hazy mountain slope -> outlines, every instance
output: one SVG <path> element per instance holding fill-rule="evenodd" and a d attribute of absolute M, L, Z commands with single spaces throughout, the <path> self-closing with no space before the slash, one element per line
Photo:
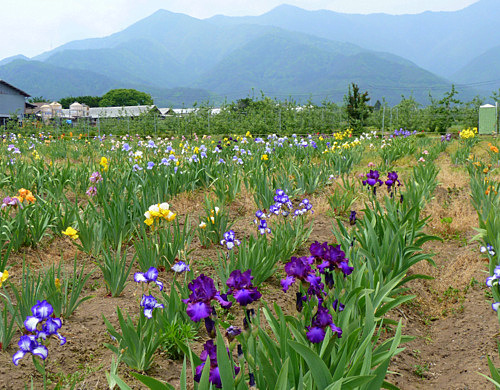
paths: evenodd
<path fill-rule="evenodd" d="M 261 16 L 249 17 L 233 17 L 217 16 L 208 20 L 221 25 L 254 24 L 276 26 L 289 30 L 302 32 L 333 40 L 351 42 L 370 49 L 390 52 L 406 58 L 427 69 L 444 76 L 448 77 L 478 55 L 496 45 L 495 37 L 499 38 L 498 23 L 500 16 L 500 0 L 482 0 L 462 10 L 453 12 L 426 12 L 414 15 L 401 15 L 373 14 L 365 15 L 336 13 L 331 11 L 308 11 L 288 5 L 280 6 Z"/>
<path fill-rule="evenodd" d="M 453 79 L 462 84 L 474 84 L 475 88 L 489 92 L 500 89 L 500 46 L 496 46 L 477 57 L 453 75 Z"/>
<path fill-rule="evenodd" d="M 116 80 L 124 80 L 135 83 L 152 84 L 168 88 L 179 86 L 187 83 L 189 79 L 189 72 L 165 50 L 163 46 L 154 42 L 145 40 L 134 40 L 119 45 L 113 48 L 105 49 L 73 50 L 66 50 L 55 53 L 44 62 L 72 69 L 92 70 Z"/>
<path fill-rule="evenodd" d="M 337 101 L 342 99 L 350 82 L 358 82 L 362 88 L 370 90 L 371 95 L 381 98 L 385 96 L 391 101 L 399 101 L 401 94 L 412 95 L 425 102 L 429 91 L 425 86 L 430 86 L 438 93 L 450 88 L 450 83 L 420 68 L 408 61 L 401 59 L 394 60 L 392 55 L 367 51 L 351 45 L 337 43 L 299 34 L 282 33 L 265 35 L 232 52 L 213 69 L 202 75 L 195 85 L 213 91 L 226 97 L 230 100 L 240 97 L 244 93 L 249 93 L 251 89 L 262 90 L 268 95 L 286 98 L 290 96 L 301 97 L 304 102 L 310 95 L 316 102 L 328 97 Z"/>
<path fill-rule="evenodd" d="M 17 55 L 5 58 L 4 59 L 0 61 L 0 66 L 5 65 L 11 62 L 18 60 L 29 60 L 29 58 L 23 55 L 19 54 L 20 55 Z"/>
<path fill-rule="evenodd" d="M 195 102 L 205 101 L 214 97 L 208 91 L 194 88 L 179 88 L 167 89 L 152 85 L 129 83 L 115 80 L 93 72 L 63 68 L 38 61 L 31 61 L 17 60 L 0 67 L 0 78 L 18 87 L 33 96 L 43 96 L 48 99 L 55 100 L 68 96 L 95 95 L 101 95 L 114 88 L 133 88 L 150 93 L 158 106 L 174 106 L 191 105 Z"/>
<path fill-rule="evenodd" d="M 219 26 L 208 21 L 194 18 L 187 15 L 175 13 L 164 10 L 159 10 L 150 16 L 139 21 L 127 28 L 108 37 L 82 40 L 68 43 L 34 58 L 38 60 L 46 60 L 58 53 L 68 50 L 81 50 L 110 49 L 127 46 L 132 42 L 141 41 L 166 53 L 174 60 L 186 68 L 186 73 L 193 72 L 197 73 L 205 71 L 207 67 L 215 65 L 228 52 L 258 36 L 274 30 L 276 28 L 264 26 L 259 27 L 246 25 L 228 26 Z M 51 62 L 57 63 L 59 57 L 54 57 Z"/>
<path fill-rule="evenodd" d="M 108 90 L 117 86 L 116 81 L 95 72 L 83 71 L 76 71 L 37 61 L 16 60 L 0 67 L 0 78 L 1 78 L 18 87 L 33 96 L 43 96 L 48 98 L 55 99 L 66 96 L 91 95 L 98 95 L 107 92 Z"/>

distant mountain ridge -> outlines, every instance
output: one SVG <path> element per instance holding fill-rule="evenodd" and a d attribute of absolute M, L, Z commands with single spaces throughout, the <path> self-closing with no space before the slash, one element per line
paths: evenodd
<path fill-rule="evenodd" d="M 499 37 L 498 22 L 500 18 L 500 0 L 481 0 L 461 10 L 450 12 L 426 12 L 418 14 L 399 15 L 379 14 L 345 14 L 325 10 L 309 11 L 290 5 L 281 5 L 260 16 L 237 17 L 217 16 L 207 19 L 220 25 L 254 24 L 280 27 L 287 30 L 305 33 L 328 39 L 353 43 L 369 49 L 388 52 L 401 56 L 432 72 L 448 78 L 475 57 L 496 45 Z"/>
<path fill-rule="evenodd" d="M 473 6 L 454 13 L 429 13 L 399 16 L 383 15 L 354 15 L 340 14 L 329 11 L 307 11 L 291 6 L 281 6 L 261 16 L 236 18 L 219 16 L 203 20 L 164 10 L 160 10 L 121 31 L 106 37 L 73 41 L 35 57 L 30 61 L 19 59 L 0 65 L 0 77 L 9 80 L 33 95 L 42 95 L 56 99 L 68 95 L 101 94 L 114 87 L 136 88 L 151 93 L 155 101 L 166 105 L 175 103 L 188 105 L 208 99 L 216 103 L 248 96 L 252 90 L 277 98 L 290 98 L 303 102 L 310 98 L 316 102 L 328 99 L 340 102 L 350 82 L 357 82 L 362 89 L 367 89 L 374 100 L 384 98 L 391 104 L 398 103 L 402 95 L 412 95 L 423 103 L 428 102 L 429 91 L 436 97 L 452 88 L 450 81 L 418 66 L 414 62 L 393 53 L 402 45 L 394 31 L 407 31 L 424 17 L 434 19 L 442 14 L 448 19 L 456 20 L 456 14 L 462 12 L 468 15 L 483 8 L 490 0 L 482 0 Z M 352 40 L 381 40 L 375 46 L 384 48 L 390 34 L 394 42 L 383 51 L 369 50 Z M 418 32 L 429 40 L 434 31 L 413 31 L 406 39 L 411 40 Z M 459 88 L 463 100 L 475 94 L 470 88 Z M 438 51 L 439 41 L 425 51 L 431 53 Z M 406 46 L 414 48 L 420 44 L 413 43 Z"/>
<path fill-rule="evenodd" d="M 473 84 L 476 89 L 483 91 L 487 93 L 496 90 L 500 89 L 500 45 L 492 48 L 475 58 L 453 75 L 453 79 L 460 83 L 467 84 Z"/>

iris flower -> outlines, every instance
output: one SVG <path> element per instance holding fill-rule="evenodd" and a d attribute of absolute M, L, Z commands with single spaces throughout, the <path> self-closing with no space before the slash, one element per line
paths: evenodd
<path fill-rule="evenodd" d="M 78 232 L 74 229 L 75 228 L 69 227 L 64 231 L 62 231 L 62 234 L 66 235 L 75 240 L 79 237 L 78 234 Z"/>
<path fill-rule="evenodd" d="M 9 275 L 8 271 L 6 270 L 3 271 L 5 272 L 0 272 L 0 287 L 2 287 L 3 282 L 4 282 L 8 279 Z"/>
<path fill-rule="evenodd" d="M 239 270 L 234 270 L 230 275 L 226 283 L 229 288 L 228 295 L 233 295 L 237 302 L 242 306 L 246 306 L 251 303 L 261 298 L 262 295 L 252 283 L 253 276 L 251 276 L 251 270 L 249 269 L 243 273 Z"/>
<path fill-rule="evenodd" d="M 232 250 L 236 244 L 238 246 L 240 245 L 240 241 L 235 238 L 235 233 L 233 230 L 229 230 L 223 234 L 223 240 L 220 241 L 220 244 L 226 246 L 228 250 Z"/>
<path fill-rule="evenodd" d="M 190 267 L 186 263 L 182 261 L 178 261 L 178 262 L 174 264 L 171 268 L 174 272 L 179 273 L 187 272 L 190 271 Z"/>
<path fill-rule="evenodd" d="M 134 274 L 134 281 L 138 283 L 147 283 L 154 282 L 159 288 L 161 292 L 163 289 L 163 283 L 157 280 L 158 276 L 158 271 L 155 267 L 151 267 L 144 273 L 138 272 Z"/>
<path fill-rule="evenodd" d="M 144 308 L 144 316 L 149 319 L 153 317 L 152 316 L 153 309 L 158 308 L 164 308 L 164 304 L 159 304 L 154 296 L 150 295 L 143 295 L 140 305 L 140 306 Z"/>
<path fill-rule="evenodd" d="M 233 304 L 227 300 L 227 296 L 221 294 L 215 287 L 214 281 L 210 278 L 202 274 L 199 277 L 193 280 L 188 284 L 188 288 L 191 292 L 188 299 L 182 301 L 188 305 L 186 311 L 192 321 L 197 322 L 205 318 L 209 317 L 212 311 L 212 307 L 211 304 L 212 300 L 217 300 L 223 308 L 229 308 Z"/>
<path fill-rule="evenodd" d="M 313 317 L 311 326 L 307 327 L 308 331 L 306 335 L 309 340 L 313 343 L 319 343 L 323 341 L 326 334 L 326 328 L 330 327 L 333 333 L 336 334 L 340 339 L 342 335 L 342 329 L 338 327 L 333 323 L 332 318 L 327 309 L 320 305 L 319 304 L 317 312 Z"/>
<path fill-rule="evenodd" d="M 22 335 L 19 341 L 18 345 L 20 349 L 14 354 L 12 358 L 14 365 L 18 365 L 21 358 L 23 358 L 27 353 L 31 353 L 32 355 L 41 357 L 44 361 L 48 355 L 48 350 L 45 346 L 40 344 L 37 340 L 36 336 L 32 335 Z"/>
<path fill-rule="evenodd" d="M 379 179 L 380 175 L 378 171 L 376 170 L 370 170 L 370 172 L 366 174 L 366 180 L 362 181 L 363 185 L 368 185 L 373 187 L 377 185 L 382 185 L 382 181 Z"/>

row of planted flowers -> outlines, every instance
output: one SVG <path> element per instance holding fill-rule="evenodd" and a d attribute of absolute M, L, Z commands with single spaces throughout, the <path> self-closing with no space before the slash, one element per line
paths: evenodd
<path fill-rule="evenodd" d="M 424 156 L 403 188 L 398 174 L 389 168 L 397 147 L 389 145 L 384 147 L 384 156 L 389 156 L 381 168 L 389 173 L 384 181 L 378 171 L 372 170 L 363 179 L 369 199 L 364 211 L 351 214 L 349 229 L 341 223 L 334 227 L 338 244 L 316 243 L 310 248 L 310 256 L 292 258 L 283 269 L 287 275 L 281 283 L 284 290 L 292 289 L 296 294 L 296 316 L 286 315 L 280 307 L 268 307 L 260 288 L 265 280 L 276 271 L 279 260 L 286 262 L 312 233 L 307 217 L 313 212 L 311 202 L 302 195 L 305 184 L 298 189 L 301 170 L 307 171 L 307 164 L 317 158 L 325 158 L 345 168 L 322 167 L 320 176 L 327 179 L 353 167 L 359 153 L 354 147 L 339 154 L 325 155 L 318 146 L 326 140 L 293 142 L 277 139 L 249 146 L 251 154 L 240 152 L 244 140 L 225 141 L 216 153 L 235 153 L 233 145 L 244 163 L 234 162 L 203 165 L 211 155 L 201 156 L 187 164 L 200 164 L 206 173 L 192 173 L 183 157 L 168 158 L 164 165 L 179 182 L 188 183 L 196 177 L 220 195 L 218 203 L 207 198 L 204 211 L 193 232 L 187 218 L 180 222 L 168 203 L 157 203 L 162 194 L 139 193 L 138 188 L 157 188 L 166 185 L 158 166 L 123 174 L 130 152 L 117 159 L 118 153 L 127 152 L 114 143 L 116 155 L 99 160 L 101 168 L 88 177 L 90 168 L 80 186 L 87 192 L 86 207 L 64 203 L 59 220 L 45 223 L 55 232 L 67 234 L 80 249 L 94 257 L 112 296 L 118 296 L 125 287 L 133 263 L 142 270 L 133 278 L 138 282 L 160 283 L 155 271 L 159 265 L 188 273 L 175 278 L 169 292 L 162 291 L 159 297 L 151 290 L 143 291 L 139 319 L 119 312 L 119 327 L 107 326 L 115 341 L 108 345 L 118 355 L 116 359 L 140 371 L 151 365 L 168 324 L 189 325 L 196 333 L 198 321 L 204 321 L 207 341 L 202 355 L 198 358 L 183 339 L 176 340 L 176 348 L 190 361 L 194 377 L 203 389 L 210 383 L 227 388 L 256 384 L 260 388 L 274 387 L 277 382 L 285 389 L 303 382 L 307 386 L 325 388 L 333 384 L 347 388 L 389 385 L 384 383 L 386 366 L 402 341 L 400 325 L 394 337 L 381 342 L 378 331 L 392 322 L 384 318 L 384 313 L 411 298 L 399 295 L 398 288 L 408 280 L 406 272 L 412 264 L 425 258 L 418 255 L 418 249 L 429 237 L 422 233 L 424 224 L 419 212 L 432 193 L 436 175 L 432 162 L 447 140 L 422 150 L 411 134 L 394 137 L 414 146 L 413 152 Z M 62 315 L 67 319 L 83 300 L 78 294 L 85 281 L 83 269 L 76 270 L 69 290 L 67 280 L 49 275 L 47 285 L 59 293 L 60 303 L 43 296 L 30 298 L 21 310 L 10 297 L 13 320 L 31 334 L 20 341 L 16 359 L 30 351 L 41 358 L 46 355 L 43 336 L 58 335 L 62 324 L 56 320 Z M 241 174 L 254 191 L 256 236 L 245 237 L 233 230 L 227 209 L 228 193 L 238 194 L 238 183 L 227 180 L 199 179 L 206 175 Z M 34 215 L 33 209 L 50 204 L 42 198 L 45 180 L 51 181 L 54 192 L 62 190 L 57 181 L 78 168 L 53 167 L 54 176 L 40 177 L 34 203 L 29 200 L 4 202 L 2 223 L 23 219 L 34 236 L 45 224 L 32 222 L 48 213 Z M 225 248 L 213 262 L 216 275 L 195 278 L 186 264 L 175 261 L 179 257 L 186 260 L 194 233 L 204 245 L 219 244 Z M 140 238 L 134 241 L 134 259 L 126 258 L 131 249 L 125 244 L 133 235 Z M 268 147 L 259 160 L 251 149 L 261 145 Z M 376 189 L 385 185 L 389 196 L 382 200 Z M 35 327 L 24 323 L 28 316 L 39 319 Z M 46 312 L 52 307 L 54 316 L 42 317 L 38 305 Z M 236 303 L 244 307 L 241 315 L 229 307 Z M 232 319 L 235 315 L 244 319 L 241 329 Z M 132 347 L 137 339 L 145 341 L 138 350 Z M 123 383 L 114 371 L 109 374 L 117 383 Z M 311 180 L 318 177 L 314 169 L 307 172 Z M 10 167 L 16 169 L 26 163 L 20 160 Z M 293 182 L 286 182 L 285 176 L 295 175 Z M 148 143 L 149 153 L 158 150 Z M 213 188 L 222 181 L 227 187 Z M 222 304 L 220 308 L 211 304 L 214 300 Z M 140 218 L 146 223 L 137 228 Z"/>

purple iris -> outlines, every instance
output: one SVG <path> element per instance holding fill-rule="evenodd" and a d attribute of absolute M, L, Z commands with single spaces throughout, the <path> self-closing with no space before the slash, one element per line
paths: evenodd
<path fill-rule="evenodd" d="M 203 363 L 196 367 L 194 378 L 196 382 L 200 381 L 203 370 L 206 363 L 207 358 L 210 358 L 210 363 L 209 382 L 213 384 L 217 388 L 222 388 L 222 384 L 217 360 L 217 348 L 213 341 L 214 340 L 209 340 L 204 344 L 204 349 L 200 355 L 200 358 Z M 239 373 L 240 369 L 238 366 L 235 366 L 235 376 Z"/>
<path fill-rule="evenodd" d="M 259 222 L 258 226 L 257 228 L 260 234 L 263 235 L 267 233 L 271 233 L 271 229 L 268 227 L 267 222 L 266 220 L 262 219 Z"/>
<path fill-rule="evenodd" d="M 341 312 L 345 309 L 345 305 L 339 302 L 337 298 L 332 304 L 334 311 L 338 311 Z"/>
<path fill-rule="evenodd" d="M 396 185 L 397 182 L 398 186 L 402 185 L 398 179 L 398 174 L 394 171 L 388 173 L 388 180 L 384 181 L 387 186 L 389 191 L 390 191 L 392 187 Z"/>
<path fill-rule="evenodd" d="M 36 336 L 32 335 L 22 335 L 19 341 L 18 345 L 20 349 L 14 354 L 12 358 L 14 365 L 18 365 L 21 358 L 23 358 L 27 353 L 31 353 L 32 355 L 41 357 L 44 361 L 48 355 L 48 350 L 45 346 L 40 344 L 37 340 Z"/>
<path fill-rule="evenodd" d="M 197 322 L 204 318 L 209 317 L 212 311 L 211 302 L 214 299 L 218 301 L 223 308 L 228 308 L 233 304 L 227 300 L 227 297 L 222 295 L 216 290 L 214 282 L 211 278 L 201 274 L 199 277 L 191 281 L 188 285 L 188 287 L 191 293 L 188 299 L 184 299 L 183 302 L 187 304 L 187 313 L 193 322 Z"/>
<path fill-rule="evenodd" d="M 228 250 L 232 250 L 233 249 L 235 245 L 240 245 L 240 241 L 235 238 L 235 233 L 233 230 L 229 230 L 229 231 L 224 233 L 223 236 L 223 240 L 220 241 L 220 244 L 226 246 Z"/>
<path fill-rule="evenodd" d="M 31 309 L 33 315 L 26 318 L 24 325 L 27 331 L 34 334 L 20 336 L 21 337 L 18 343 L 20 350 L 13 355 L 13 363 L 17 366 L 21 358 L 25 356 L 28 352 L 45 360 L 48 355 L 48 350 L 45 346 L 41 344 L 40 339 L 47 339 L 48 336 L 55 335 L 60 339 L 60 345 L 64 345 L 66 343 L 66 339 L 58 332 L 62 325 L 61 319 L 53 317 L 53 308 L 46 300 L 38 301 Z M 41 325 L 41 330 L 39 330 L 39 325 Z"/>
<path fill-rule="evenodd" d="M 382 185 L 382 181 L 379 179 L 380 175 L 378 171 L 376 170 L 370 170 L 370 172 L 366 174 L 366 180 L 362 181 L 363 185 L 368 185 L 373 187 L 378 184 L 378 185 Z"/>
<path fill-rule="evenodd" d="M 231 325 L 226 330 L 226 336 L 229 341 L 230 342 L 231 342 L 242 332 L 240 328 L 235 327 Z"/>
<path fill-rule="evenodd" d="M 287 277 L 281 280 L 281 285 L 285 293 L 289 288 L 295 281 L 297 279 L 305 281 L 307 277 L 314 274 L 311 265 L 315 259 L 312 257 L 292 257 L 290 261 L 285 266 L 285 272 L 287 273 Z"/>
<path fill-rule="evenodd" d="M 190 267 L 186 263 L 182 261 L 178 261 L 178 262 L 174 264 L 171 268 L 174 272 L 179 273 L 187 272 L 190 271 Z"/>
<path fill-rule="evenodd" d="M 90 197 L 95 197 L 93 196 L 97 195 L 97 188 L 94 186 L 90 186 L 86 192 L 86 195 Z"/>
<path fill-rule="evenodd" d="M 356 223 L 356 211 L 352 210 L 350 213 L 349 222 L 351 226 L 355 225 Z"/>
<path fill-rule="evenodd" d="M 158 271 L 155 267 L 151 267 L 144 273 L 138 272 L 134 274 L 134 281 L 138 283 L 147 283 L 154 282 L 159 288 L 161 292 L 163 289 L 163 283 L 157 280 L 158 276 Z"/>
<path fill-rule="evenodd" d="M 54 335 L 58 337 L 60 341 L 60 345 L 64 345 L 66 342 L 66 338 L 61 335 L 58 331 L 61 327 L 62 323 L 61 319 L 57 318 L 48 318 L 44 324 L 42 328 L 42 332 L 38 332 L 37 338 L 43 338 L 44 340 L 48 337 L 52 335 Z"/>
<path fill-rule="evenodd" d="M 96 171 L 92 173 L 89 179 L 91 183 L 97 183 L 102 181 L 103 179 L 100 173 Z"/>
<path fill-rule="evenodd" d="M 332 272 L 336 270 L 343 272 L 345 276 L 350 275 L 354 269 L 348 265 L 348 260 L 345 256 L 345 252 L 342 251 L 340 245 L 337 246 L 329 245 L 328 246 L 326 242 L 322 244 L 316 242 L 312 244 L 310 249 L 311 253 L 317 260 L 322 261 L 317 267 L 320 273 L 325 273 L 326 270 Z M 318 251 L 317 248 L 320 244 L 323 250 L 320 256 L 317 256 Z"/>
<path fill-rule="evenodd" d="M 25 328 L 30 332 L 37 332 L 37 327 L 39 323 L 43 321 L 48 319 L 53 313 L 53 308 L 46 300 L 40 301 L 38 299 L 37 303 L 31 309 L 33 316 L 28 316 L 24 322 Z"/>
<path fill-rule="evenodd" d="M 229 294 L 233 295 L 237 302 L 242 306 L 246 306 L 251 303 L 261 298 L 262 295 L 252 283 L 253 276 L 251 276 L 251 270 L 249 269 L 243 273 L 239 270 L 234 270 L 230 275 L 226 283 L 229 288 L 228 293 Z"/>
<path fill-rule="evenodd" d="M 153 309 L 158 308 L 164 308 L 164 304 L 159 304 L 156 299 L 152 295 L 146 296 L 148 295 L 143 295 L 140 305 L 140 306 L 144 308 L 144 316 L 147 318 L 152 318 L 152 315 Z"/>
<path fill-rule="evenodd" d="M 320 305 L 319 304 L 317 312 L 313 317 L 311 326 L 307 327 L 308 331 L 306 335 L 309 340 L 313 343 L 319 343 L 323 341 L 326 334 L 326 330 L 325 329 L 329 326 L 332 330 L 340 338 L 342 335 L 342 329 L 338 327 L 333 323 L 332 318 L 327 309 Z"/>
<path fill-rule="evenodd" d="M 14 197 L 8 197 L 8 196 L 3 199 L 1 207 L 2 209 L 7 207 L 8 206 L 15 206 L 20 205 L 20 202 L 18 198 Z"/>

